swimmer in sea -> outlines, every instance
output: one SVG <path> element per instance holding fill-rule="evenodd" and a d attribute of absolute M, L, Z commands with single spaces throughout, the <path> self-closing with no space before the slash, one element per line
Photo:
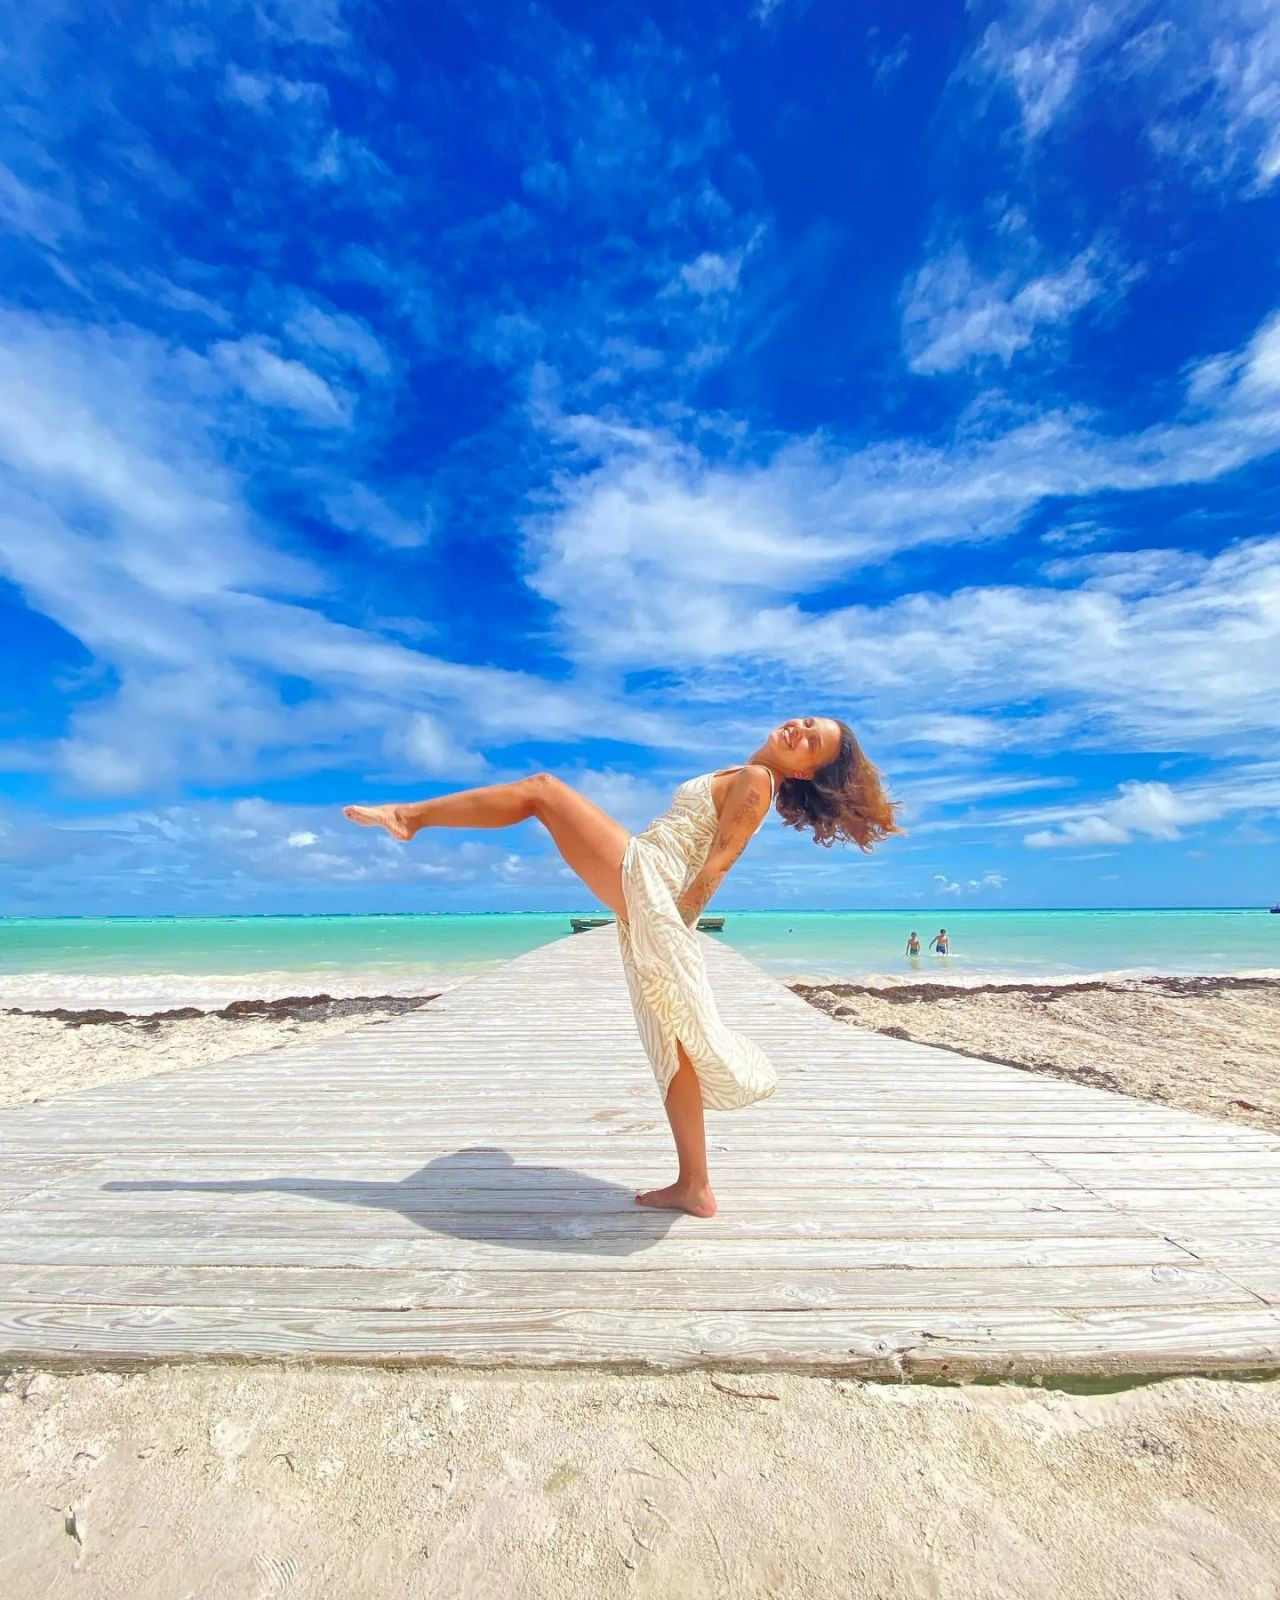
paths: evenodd
<path fill-rule="evenodd" d="M 909 937 L 906 948 L 906 955 L 913 957 L 919 957 L 921 949 L 919 939 L 916 932 L 912 931 Z"/>
<path fill-rule="evenodd" d="M 949 942 L 946 930 L 942 928 L 934 939 L 930 941 L 930 947 L 932 948 L 936 946 L 937 954 L 942 955 L 949 955 Z"/>

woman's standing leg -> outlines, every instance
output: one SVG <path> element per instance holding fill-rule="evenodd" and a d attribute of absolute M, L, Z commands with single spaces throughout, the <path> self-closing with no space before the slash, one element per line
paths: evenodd
<path fill-rule="evenodd" d="M 715 1216 L 717 1205 L 710 1186 L 706 1158 L 705 1123 L 699 1080 L 683 1045 L 677 1041 L 679 1068 L 668 1086 L 665 1107 L 678 1153 L 678 1178 L 672 1185 L 636 1195 L 637 1203 L 660 1208 L 682 1209 L 701 1218 Z"/>

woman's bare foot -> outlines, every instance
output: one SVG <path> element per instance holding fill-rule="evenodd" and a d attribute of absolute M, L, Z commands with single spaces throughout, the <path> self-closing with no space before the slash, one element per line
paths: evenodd
<path fill-rule="evenodd" d="M 373 806 L 350 805 L 343 808 L 343 814 L 347 819 L 362 825 L 371 826 L 375 825 L 384 827 L 393 837 L 401 841 L 408 841 L 413 835 L 413 831 L 405 821 L 400 807 L 389 804 Z"/>
<path fill-rule="evenodd" d="M 696 1217 L 709 1218 L 716 1214 L 717 1205 L 709 1184 L 695 1185 L 678 1181 L 672 1185 L 635 1195 L 636 1203 L 657 1208 L 681 1209 Z"/>

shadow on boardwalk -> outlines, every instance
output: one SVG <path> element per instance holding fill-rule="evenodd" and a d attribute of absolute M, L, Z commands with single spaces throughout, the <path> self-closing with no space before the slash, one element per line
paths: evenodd
<path fill-rule="evenodd" d="M 235 1194 L 273 1193 L 297 1195 L 337 1205 L 395 1212 L 428 1232 L 515 1249 L 623 1256 L 649 1249 L 664 1238 L 681 1213 L 639 1207 L 632 1190 L 570 1169 L 544 1165 L 522 1166 L 497 1146 L 469 1147 L 437 1159 L 399 1181 L 368 1182 L 287 1175 L 238 1180 L 116 1180 L 102 1184 L 104 1192 L 160 1191 Z"/>

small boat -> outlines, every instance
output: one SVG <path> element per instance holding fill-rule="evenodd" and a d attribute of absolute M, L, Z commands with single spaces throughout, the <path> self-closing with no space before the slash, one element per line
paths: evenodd
<path fill-rule="evenodd" d="M 1280 903 L 1275 903 L 1270 908 L 1270 913 L 1280 915 Z"/>
<path fill-rule="evenodd" d="M 571 930 L 575 933 L 612 924 L 616 920 L 612 917 L 592 917 L 570 916 Z M 723 930 L 725 919 L 723 915 L 706 915 L 699 917 L 697 924 L 698 931 L 719 932 Z"/>

